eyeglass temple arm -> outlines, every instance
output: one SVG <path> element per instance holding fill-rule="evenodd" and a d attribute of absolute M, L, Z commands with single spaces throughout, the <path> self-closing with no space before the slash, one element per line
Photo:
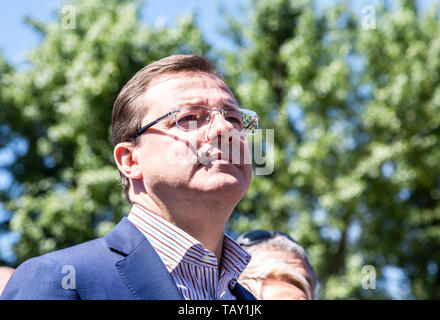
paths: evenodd
<path fill-rule="evenodd" d="M 160 121 L 173 114 L 173 113 L 180 112 L 179 110 L 174 110 L 162 116 L 138 130 L 134 136 L 134 138 L 135 138 L 143 133 L 144 131 Z"/>

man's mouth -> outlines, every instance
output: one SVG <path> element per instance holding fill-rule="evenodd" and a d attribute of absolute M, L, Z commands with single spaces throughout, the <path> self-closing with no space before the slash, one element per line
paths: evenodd
<path fill-rule="evenodd" d="M 200 152 L 198 155 L 199 168 L 201 166 L 205 166 L 218 162 L 218 163 L 227 164 L 232 164 L 237 166 L 241 166 L 239 161 L 234 161 L 233 157 L 231 153 L 227 154 L 220 152 L 216 152 L 212 154 L 208 152 Z"/>
<path fill-rule="evenodd" d="M 226 156 L 220 152 L 215 154 L 200 153 L 198 157 L 198 162 L 199 160 L 200 165 L 207 165 L 214 162 L 219 161 L 223 161 L 221 162 L 233 164 L 232 155 Z"/>

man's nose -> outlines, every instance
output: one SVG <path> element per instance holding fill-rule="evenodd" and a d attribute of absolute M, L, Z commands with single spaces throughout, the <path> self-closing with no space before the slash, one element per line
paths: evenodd
<path fill-rule="evenodd" d="M 211 141 L 214 139 L 219 139 L 220 141 L 219 137 L 221 137 L 223 133 L 231 131 L 234 127 L 230 122 L 226 120 L 222 114 L 218 112 L 212 112 L 210 121 L 209 121 L 205 136 L 205 141 L 209 143 Z"/>

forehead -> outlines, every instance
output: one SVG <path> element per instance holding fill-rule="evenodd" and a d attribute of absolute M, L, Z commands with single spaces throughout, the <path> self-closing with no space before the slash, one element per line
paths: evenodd
<path fill-rule="evenodd" d="M 222 106 L 226 105 L 238 107 L 237 103 L 231 91 L 221 79 L 213 75 L 199 72 L 200 73 L 188 73 L 166 74 L 154 80 L 150 85 L 142 98 L 148 105 L 149 113 L 158 114 L 182 104 L 201 104 L 209 106 Z"/>

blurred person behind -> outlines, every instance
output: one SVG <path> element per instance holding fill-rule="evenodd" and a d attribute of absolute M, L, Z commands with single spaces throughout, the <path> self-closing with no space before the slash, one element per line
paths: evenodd
<path fill-rule="evenodd" d="M 309 262 L 304 249 L 299 243 L 286 234 L 274 231 L 260 230 L 257 230 L 245 233 L 238 237 L 237 242 L 252 255 L 251 261 L 239 278 L 239 282 L 253 294 L 257 299 L 264 300 L 313 300 L 315 296 L 315 292 L 317 280 L 313 268 Z"/>
<path fill-rule="evenodd" d="M 15 269 L 8 267 L 1 267 L 0 265 L 0 295 L 1 295 L 9 279 L 12 275 L 15 270 Z"/>

